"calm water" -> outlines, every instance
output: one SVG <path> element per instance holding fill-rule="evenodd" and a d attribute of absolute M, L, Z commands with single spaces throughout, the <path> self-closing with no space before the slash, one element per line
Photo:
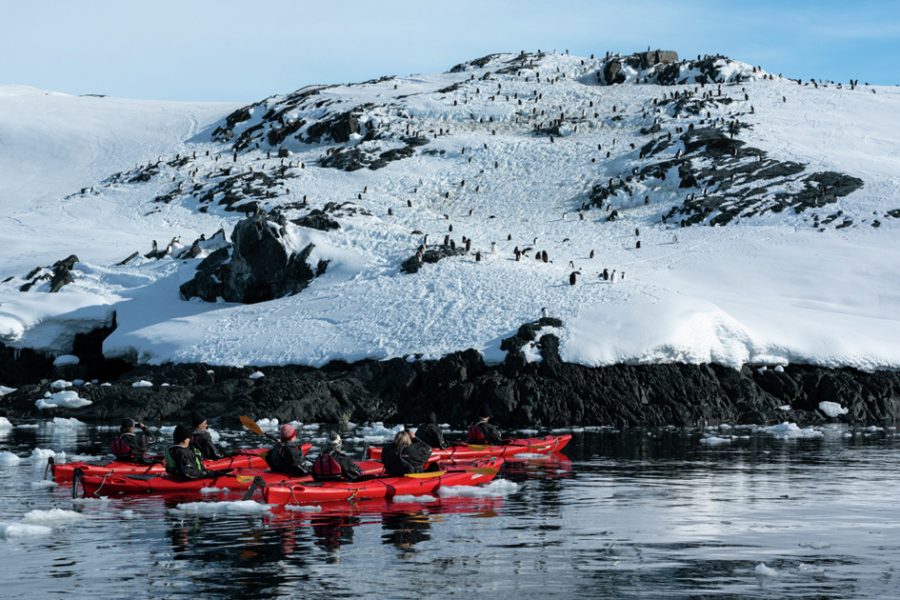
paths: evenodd
<path fill-rule="evenodd" d="M 729 430 L 715 434 L 731 441 L 701 442 L 701 431 L 579 431 L 561 458 L 515 465 L 503 475 L 520 486 L 509 494 L 478 498 L 448 498 L 426 503 L 351 506 L 308 513 L 190 515 L 175 508 L 177 502 L 152 497 L 72 502 L 68 489 L 39 487 L 44 461 L 29 455 L 35 447 L 82 455 L 102 455 L 113 433 L 89 428 L 62 428 L 44 424 L 35 429 L 0 430 L 0 449 L 24 457 L 18 464 L 0 465 L 0 522 L 6 523 L 6 540 L 0 534 L 0 597 L 155 597 L 238 597 L 531 598 L 553 594 L 573 598 L 900 598 L 899 439 L 892 430 L 823 429 L 785 440 L 761 431 Z M 23 537 L 23 519 L 53 532 Z M 34 510 L 63 509 L 55 522 Z"/>

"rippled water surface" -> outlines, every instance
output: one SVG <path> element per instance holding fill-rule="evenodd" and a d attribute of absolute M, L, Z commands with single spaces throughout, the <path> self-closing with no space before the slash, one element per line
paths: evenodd
<path fill-rule="evenodd" d="M 714 434 L 679 430 L 577 432 L 564 457 L 509 465 L 501 476 L 520 485 L 506 495 L 413 502 L 311 508 L 317 512 L 193 515 L 176 508 L 183 500 L 148 497 L 73 502 L 67 487 L 40 484 L 46 459 L 34 447 L 75 455 L 103 455 L 113 434 L 111 430 L 45 425 L 0 429 L 0 479 L 0 597 L 205 597 L 360 597 L 410 598 L 427 597 L 526 598 L 557 594 L 569 598 L 900 598 L 900 526 L 898 492 L 900 438 L 891 430 L 830 427 L 815 431 L 789 431 L 787 440 L 764 431 L 726 430 Z M 247 446 L 259 438 L 233 437 L 228 439 Z"/>

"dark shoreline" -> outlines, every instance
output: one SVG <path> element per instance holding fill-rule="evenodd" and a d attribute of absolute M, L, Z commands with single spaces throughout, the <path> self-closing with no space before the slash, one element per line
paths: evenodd
<path fill-rule="evenodd" d="M 487 366 L 478 351 L 468 350 L 430 361 L 398 358 L 384 361 L 333 362 L 319 369 L 305 366 L 253 367 L 220 367 L 201 364 L 138 365 L 103 358 L 98 344 L 82 344 L 81 364 L 73 367 L 53 367 L 52 358 L 30 351 L 15 352 L 0 344 L 0 383 L 19 388 L 0 399 L 0 415 L 17 418 L 65 416 L 87 421 L 115 421 L 124 417 L 138 417 L 151 422 L 185 419 L 194 411 L 214 419 L 235 417 L 240 414 L 308 422 L 374 421 L 417 423 L 433 409 L 441 421 L 462 427 L 486 403 L 498 422 L 506 427 L 554 427 L 579 425 L 640 426 L 700 426 L 708 424 L 770 424 L 787 420 L 807 424 L 835 421 L 858 424 L 892 424 L 900 418 L 900 371 L 865 372 L 850 368 L 831 368 L 794 364 L 778 369 L 745 366 L 739 370 L 715 364 L 616 365 L 589 368 L 560 361 L 556 336 L 544 335 L 538 343 L 543 360 L 527 364 L 520 350 L 541 326 L 556 320 L 546 319 L 525 325 L 502 344 L 508 354 L 505 363 Z M 79 395 L 94 404 L 78 409 L 36 410 L 35 405 L 56 378 L 110 381 L 111 387 L 94 385 L 78 388 Z M 847 414 L 831 419 L 817 409 L 822 401 L 836 402 L 849 409 Z M 133 388 L 130 384 L 141 379 L 152 381 L 153 388 Z M 247 376 L 258 369 L 266 376 L 253 380 Z"/>

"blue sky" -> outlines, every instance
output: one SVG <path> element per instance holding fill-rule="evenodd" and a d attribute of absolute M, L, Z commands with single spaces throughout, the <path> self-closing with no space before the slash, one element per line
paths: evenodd
<path fill-rule="evenodd" d="M 355 81 L 381 76 L 442 71 L 459 62 L 497 51 L 568 49 L 577 54 L 644 50 L 648 46 L 676 50 L 683 56 L 718 52 L 788 76 L 846 81 L 851 78 L 887 85 L 900 84 L 900 2 L 816 0 L 716 2 L 701 0 L 670 1 L 632 0 L 615 2 L 500 0 L 457 0 L 405 2 L 386 0 L 332 2 L 191 0 L 141 2 L 121 0 L 0 0 L 5 26 L 0 41 L 0 84 L 24 84 L 71 93 L 98 93 L 147 99 L 250 101 L 310 84 Z"/>

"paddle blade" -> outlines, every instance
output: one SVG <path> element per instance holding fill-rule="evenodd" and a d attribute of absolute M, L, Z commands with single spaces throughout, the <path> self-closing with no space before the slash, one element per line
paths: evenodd
<path fill-rule="evenodd" d="M 239 483 L 252 483 L 255 477 L 254 476 L 236 475 L 235 478 Z"/>
<path fill-rule="evenodd" d="M 247 416 L 241 415 L 239 419 L 243 426 L 252 432 L 258 435 L 265 435 L 265 433 L 257 423 L 256 421 Z"/>
<path fill-rule="evenodd" d="M 474 444 L 468 444 L 468 448 L 471 450 L 476 451 L 482 451 L 490 447 L 486 445 Z"/>
<path fill-rule="evenodd" d="M 415 473 L 411 473 L 405 474 L 405 477 L 425 479 L 426 478 L 431 478 L 443 476 L 447 471 L 430 471 L 432 472 Z"/>

